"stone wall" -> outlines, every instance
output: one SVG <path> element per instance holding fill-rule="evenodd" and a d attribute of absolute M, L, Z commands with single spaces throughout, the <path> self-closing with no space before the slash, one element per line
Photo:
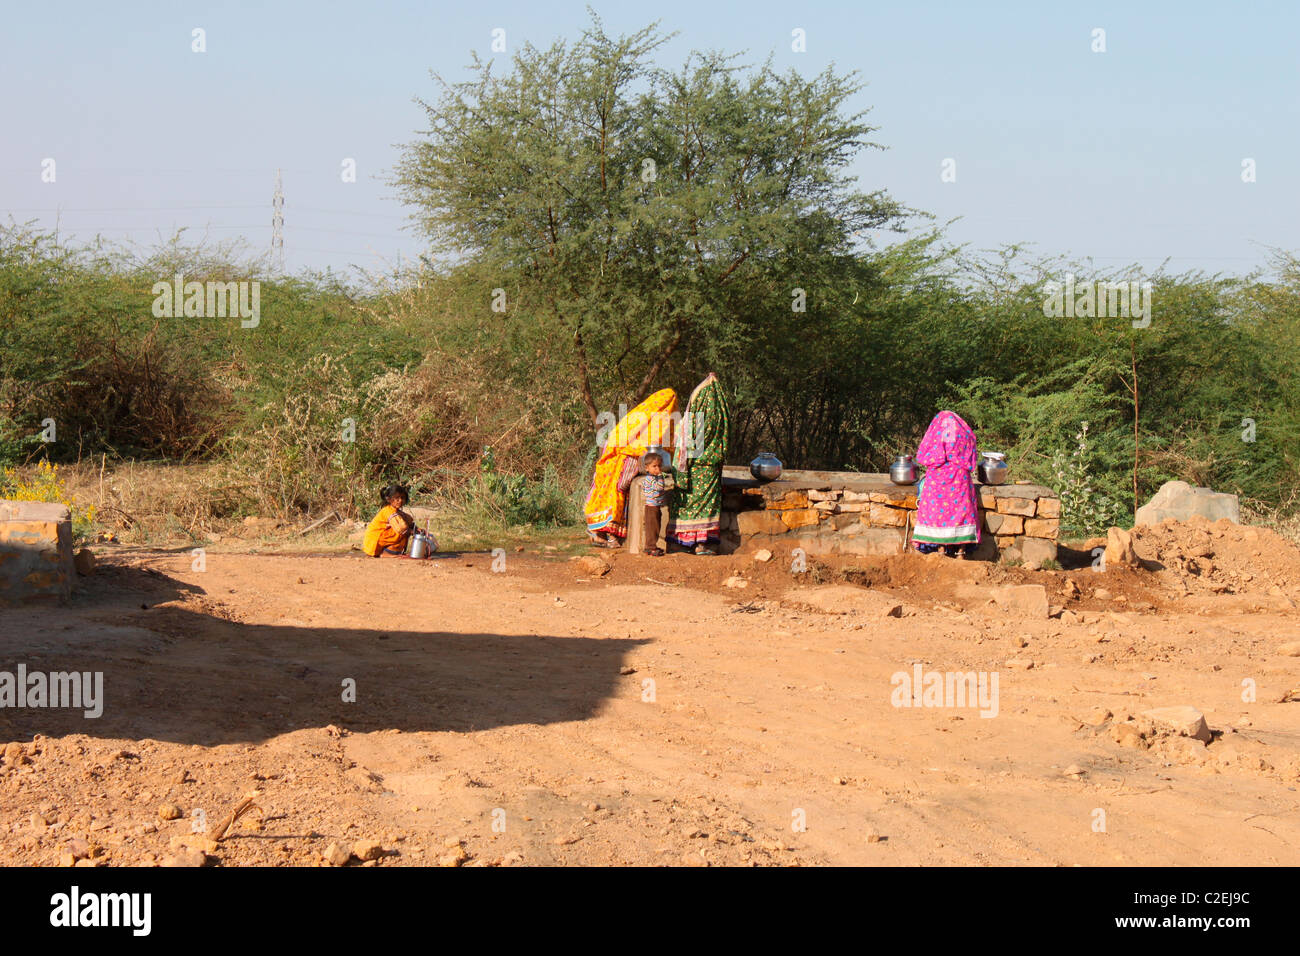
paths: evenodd
<path fill-rule="evenodd" d="M 901 553 L 915 519 L 916 486 L 895 486 L 885 474 L 787 471 L 775 482 L 761 483 L 753 479 L 746 468 L 724 468 L 723 524 L 723 550 L 755 549 L 780 544 L 802 548 L 809 554 L 889 555 Z M 1017 561 L 1036 567 L 1056 558 L 1060 510 L 1059 496 L 1048 488 L 1032 484 L 985 485 L 977 483 L 983 539 L 975 557 Z"/>
<path fill-rule="evenodd" d="M 72 528 L 69 508 L 56 503 L 0 500 L 0 607 L 32 601 L 63 601 L 70 597 L 74 574 Z"/>

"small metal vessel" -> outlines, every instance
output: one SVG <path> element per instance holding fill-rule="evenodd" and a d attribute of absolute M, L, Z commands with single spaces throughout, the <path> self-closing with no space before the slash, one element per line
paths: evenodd
<path fill-rule="evenodd" d="M 667 473 L 672 466 L 672 451 L 660 445 L 649 445 L 645 454 L 655 453 L 659 454 L 661 458 L 662 472 Z M 640 473 L 645 474 L 645 460 L 643 455 L 640 465 Z"/>
<path fill-rule="evenodd" d="M 898 485 L 908 485 L 915 484 L 917 479 L 917 469 L 912 455 L 899 455 L 894 461 L 889 470 L 889 475 L 892 482 Z"/>
<path fill-rule="evenodd" d="M 426 531 L 418 530 L 412 532 L 408 553 L 411 558 L 422 559 L 430 556 L 437 548 L 436 541 L 432 535 Z"/>
<path fill-rule="evenodd" d="M 1004 453 L 988 452 L 982 452 L 977 469 L 979 479 L 982 483 L 992 485 L 1004 484 L 1009 470 Z"/>
<path fill-rule="evenodd" d="M 783 466 L 781 461 L 773 454 L 769 452 L 760 452 L 750 463 L 750 471 L 754 478 L 760 481 L 769 481 L 776 480 L 782 474 Z"/>

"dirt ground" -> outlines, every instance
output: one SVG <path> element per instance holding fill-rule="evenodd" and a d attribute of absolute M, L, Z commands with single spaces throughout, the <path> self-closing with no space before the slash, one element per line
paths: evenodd
<path fill-rule="evenodd" d="M 1076 570 L 1035 572 L 938 557 L 818 559 L 796 574 L 790 557 L 602 554 L 611 571 L 541 548 L 441 555 L 424 562 L 336 553 L 253 554 L 234 546 L 207 554 L 201 571 L 190 552 L 97 546 L 99 564 L 68 607 L 0 610 L 0 669 L 103 671 L 105 707 L 97 720 L 69 710 L 1 709 L 0 864 L 151 865 L 202 860 L 215 865 L 322 865 L 331 846 L 377 858 L 363 865 L 1161 865 L 1300 864 L 1300 658 L 1282 653 L 1297 636 L 1300 553 L 1267 530 L 1201 523 L 1148 529 L 1135 536 L 1143 568 L 1093 570 L 1087 546 L 1066 559 Z M 920 671 L 997 673 L 996 717 L 970 706 L 897 706 L 896 682 Z M 1155 726 L 1142 711 L 1180 704 L 1200 709 L 1214 735 L 1209 745 Z M 255 790 L 255 806 L 215 845 L 198 838 Z M 1046 610 L 1002 588 L 1042 584 Z"/>

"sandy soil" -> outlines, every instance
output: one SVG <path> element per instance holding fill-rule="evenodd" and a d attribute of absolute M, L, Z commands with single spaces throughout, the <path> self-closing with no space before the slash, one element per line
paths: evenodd
<path fill-rule="evenodd" d="M 0 864 L 150 865 L 200 859 L 217 865 L 318 865 L 332 844 L 379 843 L 378 865 L 667 864 L 671 865 L 1300 864 L 1300 658 L 1278 653 L 1297 636 L 1300 553 L 1266 530 L 1205 525 L 1156 528 L 1137 537 L 1141 569 L 1080 569 L 1041 572 L 921 556 L 817 562 L 795 575 L 789 558 L 606 555 L 613 569 L 601 577 L 559 553 L 509 551 L 499 573 L 490 553 L 440 555 L 427 563 L 339 554 L 209 553 L 200 572 L 189 553 L 100 548 L 99 565 L 68 608 L 0 610 L 0 669 L 103 671 L 106 705 L 98 720 L 68 710 L 0 709 L 0 742 L 9 741 L 0 771 Z M 968 706 L 896 707 L 894 676 L 922 671 L 998 673 L 997 717 Z M 1208 745 L 1164 731 L 1139 716 L 1150 707 L 1197 706 L 1215 735 Z M 209 828 L 254 790 L 257 805 L 215 846 L 191 837 L 197 820 Z M 1018 584 L 1043 584 L 1050 609 L 1008 609 L 990 598 Z M 345 680 L 355 681 L 355 702 L 343 701 Z"/>

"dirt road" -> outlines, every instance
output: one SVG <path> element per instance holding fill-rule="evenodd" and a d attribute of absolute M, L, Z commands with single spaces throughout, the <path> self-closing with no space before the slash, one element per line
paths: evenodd
<path fill-rule="evenodd" d="M 9 740 L 0 780 L 0 864 L 150 865 L 175 861 L 180 840 L 225 815 L 245 793 L 257 790 L 256 805 L 210 853 L 210 864 L 317 864 L 331 844 L 378 841 L 385 853 L 375 864 L 917 865 L 1300 864 L 1300 701 L 1300 660 L 1277 651 L 1297 638 L 1300 556 L 1266 532 L 1206 528 L 1217 569 L 1201 574 L 1153 537 L 1138 544 L 1155 569 L 1037 572 L 915 556 L 790 570 L 790 558 L 613 555 L 611 572 L 598 577 L 561 554 L 508 552 L 499 572 L 491 554 L 440 555 L 434 561 L 213 553 L 198 571 L 189 552 L 107 551 L 70 608 L 0 610 L 0 670 L 104 672 L 104 713 L 93 720 L 72 709 L 0 709 L 0 741 Z M 997 676 L 995 701 L 918 707 L 901 679 L 931 673 Z M 1143 710 L 1180 704 L 1198 707 L 1215 735 L 1208 745 L 1142 722 Z M 1047 609 L 999 588 L 1041 583 Z M 1022 606 L 1009 610 L 989 598 L 1011 594 Z"/>

